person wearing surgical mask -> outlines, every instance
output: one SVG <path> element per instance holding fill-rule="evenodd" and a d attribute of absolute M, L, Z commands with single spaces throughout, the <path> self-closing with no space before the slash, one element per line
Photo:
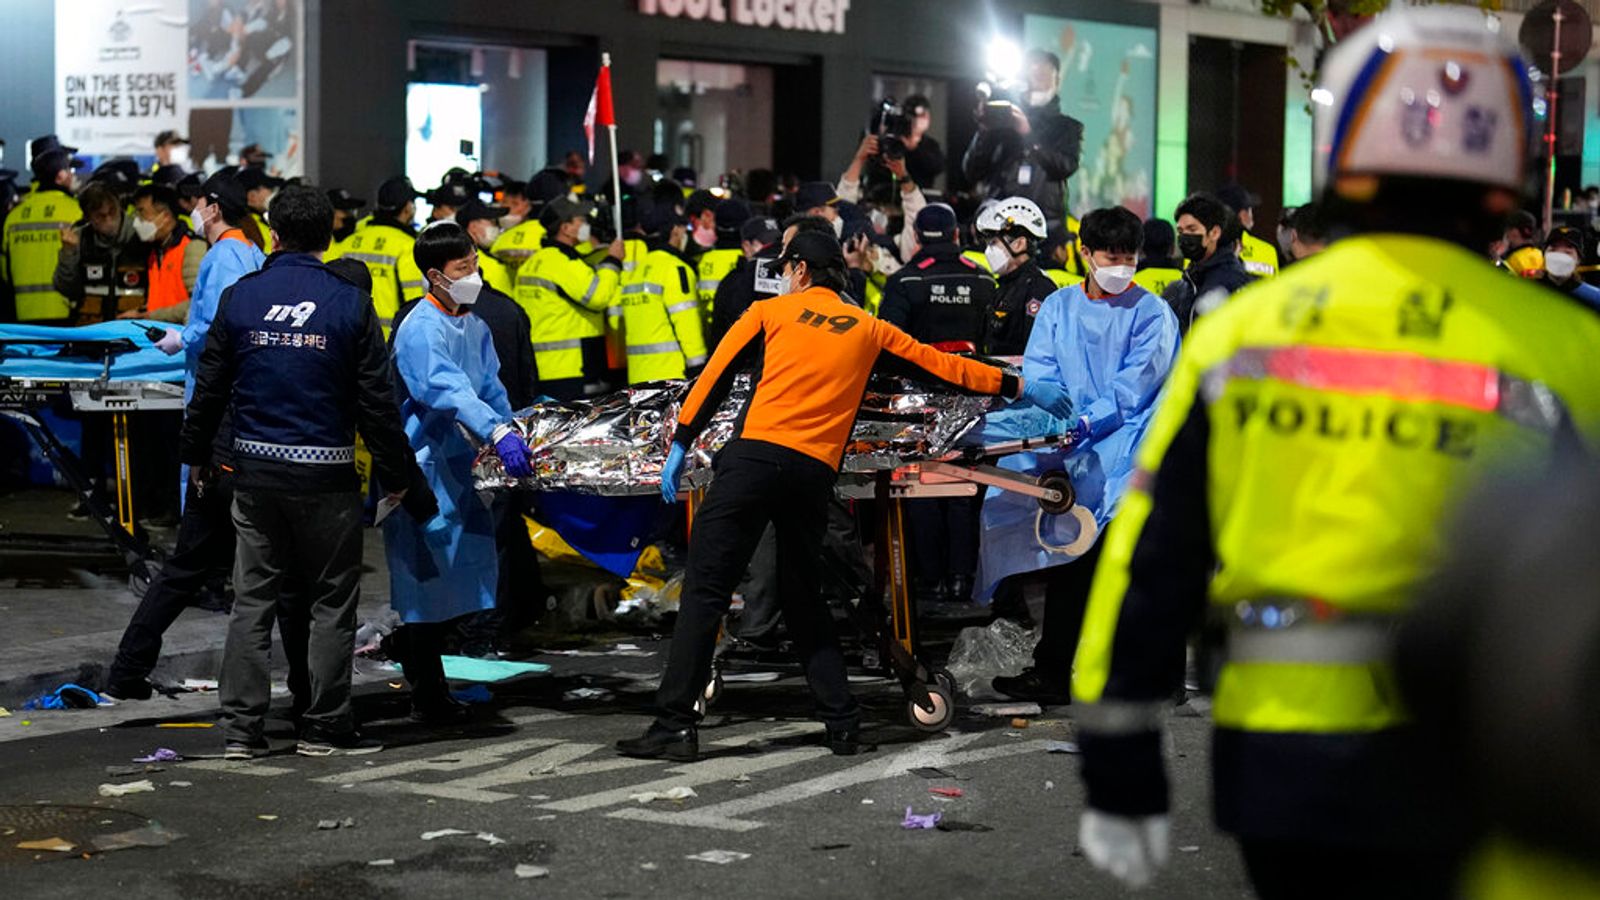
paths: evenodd
<path fill-rule="evenodd" d="M 1053 467 L 1064 465 L 1081 497 L 1101 497 L 1093 509 L 1102 533 L 1110 521 L 1116 498 L 1132 471 L 1134 453 L 1176 357 L 1180 343 L 1178 318 L 1162 299 L 1133 283 L 1144 235 L 1141 220 L 1122 206 L 1092 211 L 1082 219 L 1079 233 L 1088 279 L 1048 296 L 1038 314 L 1023 357 L 1023 382 L 1047 381 L 1060 386 L 1071 399 L 1072 415 L 1053 423 L 1047 431 L 1071 435 L 1067 457 L 1046 464 Z M 1014 699 L 1050 704 L 1068 703 L 1072 665 L 1100 545 L 1097 541 L 1082 557 L 1026 577 L 1043 579 L 1046 597 L 1041 639 L 1034 649 L 1032 665 L 1018 676 L 993 678 L 994 689 Z M 1003 552 L 1007 547 L 1035 539 L 1031 518 L 1024 529 L 997 511 L 992 522 L 986 516 L 984 538 L 985 572 L 994 575 L 1016 574 L 998 561 L 1016 557 Z"/>
<path fill-rule="evenodd" d="M 1026 92 L 1014 103 L 996 100 L 979 106 L 979 127 L 962 158 L 963 175 L 982 195 L 994 200 L 1021 195 L 1040 206 L 1050 228 L 1065 227 L 1068 214 L 1066 181 L 1077 172 L 1081 163 L 1084 123 L 1061 112 L 1060 94 L 1062 63 L 1060 56 L 1041 48 L 1031 48 L 1025 55 Z"/>
<path fill-rule="evenodd" d="M 164 185 L 146 183 L 133 196 L 134 211 L 133 228 L 138 239 L 149 246 L 146 302 L 143 309 L 120 314 L 119 318 L 142 318 L 178 324 L 186 322 L 191 293 L 194 289 L 208 245 L 193 236 L 180 220 L 180 208 L 176 191 Z"/>
<path fill-rule="evenodd" d="M 156 162 L 152 172 L 171 167 L 186 173 L 190 164 L 190 142 L 175 131 L 165 130 L 158 134 L 154 143 Z"/>
<path fill-rule="evenodd" d="M 467 718 L 467 708 L 451 698 L 441 662 L 442 642 L 450 620 L 494 609 L 498 579 L 495 516 L 474 490 L 473 469 L 480 445 L 491 445 L 506 475 L 516 479 L 531 474 L 527 445 L 515 428 L 507 393 L 498 376 L 500 366 L 489 327 L 472 312 L 483 288 L 475 242 L 459 224 L 442 220 L 422 229 L 412 247 L 414 261 L 426 280 L 427 293 L 393 331 L 393 356 L 402 424 L 424 478 L 438 500 L 439 513 L 423 522 L 404 509 L 392 511 L 382 522 L 390 579 L 391 604 L 404 623 L 385 643 L 397 658 L 412 689 L 411 718 L 425 724 L 446 724 Z"/>
<path fill-rule="evenodd" d="M 1570 227 L 1553 228 L 1545 242 L 1543 255 L 1544 267 L 1542 280 L 1551 287 L 1571 296 L 1596 312 L 1600 312 L 1600 287 L 1586 283 L 1576 272 L 1584 256 L 1585 239 L 1581 231 Z"/>

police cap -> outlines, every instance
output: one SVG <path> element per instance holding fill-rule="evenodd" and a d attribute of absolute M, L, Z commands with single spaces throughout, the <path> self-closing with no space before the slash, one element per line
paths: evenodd
<path fill-rule="evenodd" d="M 396 176 L 385 181 L 380 185 L 377 195 L 377 206 L 381 209 L 391 211 L 400 210 L 408 203 L 415 199 L 424 196 L 415 190 L 410 179 L 404 176 Z"/>
<path fill-rule="evenodd" d="M 921 244 L 952 243 L 957 240 L 958 222 L 957 215 L 949 205 L 941 203 L 932 203 L 920 210 L 914 220 L 914 228 L 917 239 Z"/>

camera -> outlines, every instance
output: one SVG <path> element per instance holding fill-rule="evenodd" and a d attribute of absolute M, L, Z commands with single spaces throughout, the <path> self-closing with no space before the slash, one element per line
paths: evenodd
<path fill-rule="evenodd" d="M 1013 129 L 1015 121 L 1015 115 L 1019 108 L 1011 91 L 1002 86 L 996 86 L 984 81 L 977 86 L 976 93 L 978 104 L 977 117 L 981 126 L 990 130 Z"/>
<path fill-rule="evenodd" d="M 886 160 L 896 161 L 905 158 L 907 150 L 904 140 L 912 134 L 912 121 L 902 106 L 892 97 L 885 97 L 879 104 L 872 117 L 871 129 L 879 138 L 879 155 Z"/>

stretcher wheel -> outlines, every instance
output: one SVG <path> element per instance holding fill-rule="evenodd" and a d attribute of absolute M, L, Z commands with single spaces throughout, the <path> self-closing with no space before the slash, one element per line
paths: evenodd
<path fill-rule="evenodd" d="M 724 688 L 724 679 L 720 673 L 715 673 L 702 692 L 702 699 L 707 707 L 714 704 L 719 700 Z"/>
<path fill-rule="evenodd" d="M 1061 515 L 1067 513 L 1075 503 L 1075 491 L 1069 478 L 1063 471 L 1053 471 L 1041 475 L 1038 480 L 1039 487 L 1061 491 L 1062 499 L 1058 502 L 1053 502 L 1040 498 L 1039 503 L 1043 511 L 1052 515 Z"/>
<path fill-rule="evenodd" d="M 955 678 L 947 669 L 939 668 L 931 671 L 931 679 L 938 685 L 944 688 L 947 693 L 953 698 L 957 692 Z"/>
<path fill-rule="evenodd" d="M 912 725 L 921 731 L 933 733 L 945 730 L 954 718 L 954 703 L 950 691 L 942 684 L 935 683 L 927 686 L 929 700 L 933 708 L 930 710 L 922 708 L 915 699 L 908 699 L 907 704 L 908 717 Z"/>

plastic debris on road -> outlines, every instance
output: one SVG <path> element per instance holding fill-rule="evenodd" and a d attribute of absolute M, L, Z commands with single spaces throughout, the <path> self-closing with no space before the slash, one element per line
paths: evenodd
<path fill-rule="evenodd" d="M 157 749 L 145 756 L 134 758 L 132 762 L 139 763 L 175 762 L 184 760 L 182 755 L 172 749 L 163 747 Z"/>
<path fill-rule="evenodd" d="M 58 837 L 53 837 L 46 839 L 20 842 L 15 846 L 19 849 L 53 852 L 70 852 L 76 849 L 76 845 Z"/>
<path fill-rule="evenodd" d="M 187 788 L 193 786 L 193 782 L 180 780 L 176 780 L 168 782 L 169 786 L 179 788 Z"/>
<path fill-rule="evenodd" d="M 1196 845 L 1188 845 L 1178 847 L 1179 852 L 1188 853 L 1194 853 L 1199 852 L 1201 848 Z"/>
<path fill-rule="evenodd" d="M 154 784 L 147 779 L 121 784 L 104 783 L 99 785 L 98 792 L 100 796 L 109 798 L 125 796 L 131 794 L 149 792 L 153 792 L 157 789 Z"/>
<path fill-rule="evenodd" d="M 347 817 L 342 819 L 329 819 L 319 820 L 316 824 L 316 830 L 336 830 L 342 828 L 348 829 L 356 827 L 356 822 L 354 818 Z"/>
<path fill-rule="evenodd" d="M 277 821 L 280 817 L 275 814 L 259 814 L 255 817 L 261 821 L 270 822 Z"/>
<path fill-rule="evenodd" d="M 773 671 L 756 671 L 752 672 L 738 672 L 724 673 L 722 677 L 724 683 L 767 683 L 774 682 L 780 679 L 781 673 Z"/>
<path fill-rule="evenodd" d="M 181 687 L 186 690 L 194 692 L 215 691 L 219 689 L 219 681 L 214 679 L 185 678 L 181 683 Z"/>
<path fill-rule="evenodd" d="M 750 858 L 751 854 L 737 851 L 721 850 L 709 850 L 700 853 L 686 856 L 686 859 L 722 865 L 740 861 Z"/>
<path fill-rule="evenodd" d="M 548 876 L 549 872 L 547 868 L 540 866 L 528 864 L 520 864 L 515 867 L 514 872 L 517 878 L 522 879 L 531 879 L 542 878 Z"/>
<path fill-rule="evenodd" d="M 912 806 L 907 806 L 904 818 L 901 824 L 903 828 L 908 830 L 929 829 L 935 829 L 943 817 L 942 811 L 924 815 L 915 814 Z"/>
<path fill-rule="evenodd" d="M 76 684 L 66 683 L 55 690 L 30 699 L 23 704 L 23 710 L 58 710 L 91 709 L 100 706 L 116 705 L 92 691 Z"/>
<path fill-rule="evenodd" d="M 0 707 L 0 718 L 10 717 L 12 714 L 8 709 L 4 707 Z"/>
<path fill-rule="evenodd" d="M 935 787 L 929 789 L 929 793 L 939 797 L 952 798 L 960 798 L 964 796 L 964 792 L 961 788 L 945 787 Z"/>
<path fill-rule="evenodd" d="M 1032 663 L 1032 652 L 1039 639 L 1038 633 L 1026 629 L 1014 621 L 1001 618 L 986 627 L 968 627 L 960 632 L 951 650 L 946 668 L 954 677 L 959 692 L 969 697 L 998 697 L 992 688 L 991 681 L 997 675 L 1016 675 Z"/>
<path fill-rule="evenodd" d="M 207 722 L 165 722 L 157 724 L 155 727 L 165 729 L 207 729 L 215 727 L 215 723 Z"/>
<path fill-rule="evenodd" d="M 424 841 L 432 841 L 443 837 L 474 834 L 472 832 L 451 828 L 446 828 L 433 831 L 425 832 L 420 835 L 420 839 Z"/>
<path fill-rule="evenodd" d="M 600 700 L 609 700 L 613 696 L 610 691 L 602 688 L 583 687 L 566 691 L 563 695 L 563 699 L 567 701 Z"/>
<path fill-rule="evenodd" d="M 98 852 L 112 852 L 128 849 L 166 846 L 184 836 L 157 823 L 153 822 L 146 826 L 115 833 L 97 836 L 91 839 L 91 847 Z"/>
<path fill-rule="evenodd" d="M 1000 718 L 1034 716 L 1041 715 L 1043 711 L 1041 706 L 1037 703 L 1029 702 L 1021 703 L 993 703 L 977 704 L 970 707 L 971 711 L 976 714 L 993 718 Z M 1027 727 L 1027 719 L 1014 719 L 1012 727 Z M 1017 720 L 1025 724 L 1018 725 Z"/>
<path fill-rule="evenodd" d="M 388 867 L 396 865 L 396 860 L 391 858 L 384 858 L 367 861 L 367 865 L 370 867 Z"/>
<path fill-rule="evenodd" d="M 644 804 L 659 800 L 681 801 L 698 796 L 692 787 L 684 786 L 676 786 L 663 791 L 650 791 L 633 794 L 629 797 L 641 804 Z"/>
<path fill-rule="evenodd" d="M 552 670 L 550 666 L 538 663 L 488 659 L 450 655 L 441 657 L 447 679 L 453 680 L 494 683 L 532 675 L 546 674 Z"/>
<path fill-rule="evenodd" d="M 1047 741 L 1045 744 L 1046 753 L 1076 754 L 1080 752 L 1077 743 L 1070 741 Z"/>

